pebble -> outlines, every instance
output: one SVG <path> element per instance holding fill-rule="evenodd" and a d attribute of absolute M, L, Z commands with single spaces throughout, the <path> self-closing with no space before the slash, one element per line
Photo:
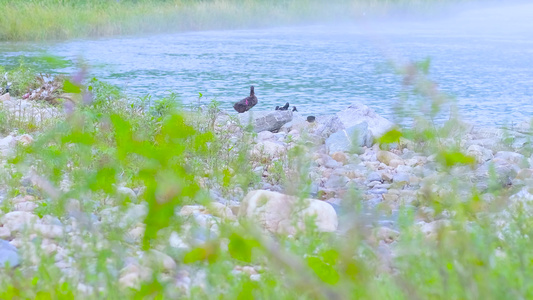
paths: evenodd
<path fill-rule="evenodd" d="M 391 161 L 395 160 L 399 162 L 401 161 L 403 163 L 402 158 L 397 155 L 391 152 L 387 151 L 381 151 L 383 150 L 376 152 L 376 156 L 377 160 L 387 165 L 388 165 L 392 162 Z"/>
<path fill-rule="evenodd" d="M 399 168 L 397 167 L 401 166 L 405 165 L 404 161 L 400 159 L 392 159 L 389 163 L 388 165 L 393 168 Z"/>
<path fill-rule="evenodd" d="M 367 192 L 370 194 L 378 195 L 387 193 L 387 189 L 372 189 Z"/>
<path fill-rule="evenodd" d="M 371 182 L 373 181 L 377 181 L 381 182 L 382 180 L 382 175 L 380 173 L 376 172 L 370 172 L 367 177 L 367 181 Z"/>
<path fill-rule="evenodd" d="M 348 158 L 346 154 L 342 152 L 334 152 L 331 156 L 334 160 L 342 164 L 346 164 L 348 160 Z"/>
<path fill-rule="evenodd" d="M 333 174 L 333 175 L 329 177 L 329 179 L 325 182 L 324 187 L 333 189 L 336 188 L 341 188 L 346 186 L 349 181 L 350 181 L 348 177 L 340 175 Z"/>
<path fill-rule="evenodd" d="M 398 173 L 394 175 L 393 176 L 393 182 L 396 183 L 409 183 L 410 179 L 410 178 L 409 174 L 405 173 Z"/>

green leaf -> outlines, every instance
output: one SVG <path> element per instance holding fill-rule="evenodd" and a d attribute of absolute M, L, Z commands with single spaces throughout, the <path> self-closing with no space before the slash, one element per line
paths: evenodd
<path fill-rule="evenodd" d="M 251 262 L 253 248 L 259 246 L 258 242 L 254 240 L 250 239 L 246 239 L 242 237 L 235 233 L 230 236 L 230 241 L 228 245 L 228 250 L 231 256 L 236 259 L 247 262 Z"/>
<path fill-rule="evenodd" d="M 209 242 L 201 246 L 193 249 L 186 254 L 183 259 L 184 263 L 188 264 L 200 261 L 204 261 L 206 260 L 210 263 L 215 262 L 218 258 L 218 244 L 214 243 L 209 243 Z"/>
<path fill-rule="evenodd" d="M 339 253 L 335 250 L 333 249 L 329 249 L 331 250 L 327 250 L 322 253 L 321 256 L 324 262 L 330 265 L 334 265 L 336 264 L 339 257 Z"/>
<path fill-rule="evenodd" d="M 449 167 L 460 164 L 467 165 L 471 165 L 475 163 L 475 158 L 471 156 L 466 155 L 458 151 L 453 151 L 449 152 L 445 151 L 443 151 L 439 153 L 438 160 L 440 163 L 447 167 Z"/>
<path fill-rule="evenodd" d="M 330 265 L 326 263 L 318 257 L 314 256 L 308 256 L 307 259 L 307 264 L 323 282 L 333 285 L 339 281 L 339 275 L 337 271 Z"/>
<path fill-rule="evenodd" d="M 70 82 L 72 81 L 66 80 L 65 80 L 63 84 L 63 91 L 66 93 L 73 93 L 77 94 L 81 93 L 81 87 L 77 84 Z"/>
<path fill-rule="evenodd" d="M 384 144 L 388 144 L 398 142 L 401 137 L 402 137 L 402 133 L 397 129 L 393 129 L 387 132 L 378 139 L 379 143 Z"/>
<path fill-rule="evenodd" d="M 207 252 L 205 248 L 199 247 L 193 249 L 186 254 L 185 255 L 183 259 L 183 262 L 187 264 L 193 263 L 195 262 L 204 260 L 207 256 Z"/>
<path fill-rule="evenodd" d="M 248 281 L 247 281 L 242 284 L 242 289 L 239 294 L 237 298 L 239 300 L 245 300 L 254 299 L 253 294 L 253 290 L 258 286 L 252 282 Z"/>

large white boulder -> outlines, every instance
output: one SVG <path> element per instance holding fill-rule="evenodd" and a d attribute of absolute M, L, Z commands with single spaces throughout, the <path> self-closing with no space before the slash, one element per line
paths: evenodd
<path fill-rule="evenodd" d="M 374 137 L 380 137 L 394 127 L 393 123 L 381 116 L 377 114 L 374 110 L 363 104 L 358 102 L 355 102 L 346 109 L 336 114 L 344 126 L 344 128 L 349 128 L 358 124 L 365 122 L 368 124 L 368 129 Z"/>
<path fill-rule="evenodd" d="M 371 147 L 373 142 L 373 138 L 372 133 L 369 131 L 367 122 L 363 122 L 361 123 L 346 129 L 342 129 L 332 134 L 326 139 L 325 143 L 330 153 L 337 152 L 350 152 L 355 150 L 363 146 Z"/>
<path fill-rule="evenodd" d="M 326 232 L 332 232 L 337 230 L 338 224 L 337 214 L 332 206 L 325 202 L 314 199 L 300 199 L 300 198 L 266 190 L 255 190 L 248 193 L 242 201 L 238 216 L 248 218 L 268 231 L 273 233 L 294 234 L 299 230 L 305 230 L 305 222 L 308 217 L 313 217 L 315 225 L 319 231 Z"/>

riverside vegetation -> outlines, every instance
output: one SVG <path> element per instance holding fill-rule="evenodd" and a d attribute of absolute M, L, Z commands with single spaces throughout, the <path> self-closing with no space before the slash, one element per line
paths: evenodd
<path fill-rule="evenodd" d="M 0 40 L 6 41 L 19 40 L 52 40 L 85 37 L 99 37 L 104 36 L 187 30 L 246 28 L 273 25 L 286 25 L 320 20 L 335 21 L 342 19 L 350 20 L 368 14 L 381 14 L 407 7 L 427 10 L 431 8 L 431 4 L 444 4 L 452 2 L 464 2 L 468 0 L 434 0 L 430 1 L 410 0 L 389 1 L 385 0 L 364 0 L 360 1 L 342 0 L 331 1 L 326 4 L 318 0 L 273 0 L 269 1 L 235 0 L 218 0 L 214 1 L 194 0 L 27 0 L 0 0 L 3 15 L 0 19 Z"/>
<path fill-rule="evenodd" d="M 330 138 L 339 132 L 351 132 L 342 115 L 318 116 L 313 124 L 291 111 L 292 121 L 282 126 L 277 133 L 266 131 L 257 133 L 234 115 L 219 110 L 215 101 L 203 106 L 181 105 L 173 95 L 150 103 L 128 99 L 118 89 L 96 79 L 80 80 L 81 75 L 65 81 L 62 90 L 70 96 L 58 106 L 19 98 L 29 89 L 37 87 L 32 71 L 23 67 L 9 71 L 14 81 L 13 98 L 1 102 L 0 118 L 2 160 L 0 230 L 0 259 L 7 265 L 0 269 L 0 299 L 117 298 L 338 299 L 491 299 L 532 297 L 532 235 L 533 163 L 529 123 L 506 129 L 481 129 L 458 120 L 454 114 L 442 125 L 432 121 L 445 105 L 452 105 L 427 77 L 429 60 L 404 67 L 395 68 L 405 85 L 396 115 L 414 125 L 388 128 L 386 132 L 358 142 L 361 136 L 377 130 L 372 122 L 381 119 L 361 104 L 349 107 L 346 114 L 370 118 L 334 153 Z"/>

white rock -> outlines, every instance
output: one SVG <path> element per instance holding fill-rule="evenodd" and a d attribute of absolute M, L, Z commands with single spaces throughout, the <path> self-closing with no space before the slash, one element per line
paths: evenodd
<path fill-rule="evenodd" d="M 10 148 L 11 148 L 15 145 L 16 141 L 14 137 L 10 135 L 0 139 L 0 151 L 5 155 L 9 153 Z"/>
<path fill-rule="evenodd" d="M 120 285 L 125 288 L 129 288 L 138 289 L 140 285 L 141 280 L 141 276 L 137 273 L 126 273 L 120 277 L 119 282 Z"/>
<path fill-rule="evenodd" d="M 410 177 L 409 174 L 405 173 L 396 173 L 398 174 L 393 175 L 393 182 L 398 183 L 408 183 L 410 181 Z"/>
<path fill-rule="evenodd" d="M 33 212 L 37 206 L 37 204 L 33 202 L 22 202 L 14 205 L 14 210 L 17 211 Z"/>
<path fill-rule="evenodd" d="M 372 182 L 372 181 L 376 181 L 381 182 L 382 180 L 382 174 L 381 174 L 377 172 L 370 172 L 367 177 L 367 181 Z"/>
<path fill-rule="evenodd" d="M 261 277 L 261 274 L 253 274 L 251 275 L 250 276 L 250 280 L 255 281 L 260 281 Z"/>
<path fill-rule="evenodd" d="M 6 93 L 2 95 L 0 95 L 0 102 L 9 101 L 11 100 L 10 93 Z"/>
<path fill-rule="evenodd" d="M 63 228 L 61 226 L 57 225 L 36 224 L 33 227 L 34 230 L 39 233 L 44 237 L 53 239 L 54 238 L 59 238 L 63 236 L 64 232 Z"/>
<path fill-rule="evenodd" d="M 262 131 L 257 134 L 257 141 L 262 141 L 271 139 L 275 136 L 274 135 L 272 132 L 268 131 Z"/>
<path fill-rule="evenodd" d="M 346 109 L 336 114 L 346 129 L 347 128 L 364 122 L 368 123 L 368 129 L 374 137 L 379 137 L 394 127 L 394 124 L 381 116 L 375 113 L 375 111 L 367 106 L 359 102 L 355 102 Z"/>
<path fill-rule="evenodd" d="M 286 148 L 282 145 L 280 143 L 269 141 L 262 141 L 254 146 L 253 151 L 252 149 L 252 154 L 257 156 L 264 155 L 272 158 L 280 156 L 286 152 Z"/>
<path fill-rule="evenodd" d="M 208 211 L 215 216 L 219 217 L 224 219 L 235 220 L 236 218 L 231 209 L 231 208 L 221 203 L 217 202 L 210 202 L 208 206 Z"/>
<path fill-rule="evenodd" d="M 360 151 L 359 147 L 365 146 L 370 147 L 373 142 L 373 137 L 372 133 L 368 129 L 368 124 L 365 122 L 363 122 L 358 124 L 338 131 L 332 134 L 326 139 L 325 143 L 327 148 L 330 153 L 337 152 L 345 152 Z"/>
<path fill-rule="evenodd" d="M 333 175 L 332 174 L 326 182 L 325 181 L 324 187 L 333 189 L 337 188 L 341 188 L 346 186 L 350 179 L 345 176 L 334 174 Z"/>
<path fill-rule="evenodd" d="M 145 228 L 144 226 L 137 226 L 128 232 L 128 234 L 132 239 L 136 241 L 140 241 L 143 237 L 144 236 Z"/>
<path fill-rule="evenodd" d="M 255 190 L 248 193 L 242 202 L 240 207 L 239 216 L 245 217 L 255 222 L 268 231 L 275 233 L 282 233 L 295 234 L 298 229 L 305 229 L 305 219 L 309 216 L 316 216 L 315 223 L 319 231 L 331 232 L 336 230 L 338 226 L 338 222 L 336 213 L 332 206 L 325 202 L 314 199 L 300 199 L 296 197 L 270 191 L 262 190 Z M 295 229 L 292 225 L 294 219 L 298 226 Z"/>
<path fill-rule="evenodd" d="M 174 260 L 168 255 L 160 251 L 154 249 L 150 249 L 148 253 L 149 255 L 149 259 L 153 260 L 159 267 L 165 270 L 170 271 L 176 269 L 176 264 Z"/>
<path fill-rule="evenodd" d="M 506 161 L 512 164 L 516 165 L 520 165 L 526 161 L 525 157 L 522 154 L 509 151 L 498 151 L 494 157 L 495 161 L 497 159 Z"/>
<path fill-rule="evenodd" d="M 13 211 L 15 212 L 10 212 L 6 214 L 2 217 L 0 222 L 5 226 L 3 227 L 8 227 L 12 232 L 16 232 L 22 230 L 23 228 L 32 224 L 37 220 L 37 216 L 32 213 L 28 212 L 20 211 Z"/>
<path fill-rule="evenodd" d="M 184 216 L 188 216 L 192 215 L 196 213 L 206 213 L 206 209 L 204 206 L 200 205 L 184 205 L 180 210 L 179 215 Z"/>
<path fill-rule="evenodd" d="M 393 168 L 399 168 L 397 167 L 401 166 L 405 165 L 405 162 L 403 160 L 394 159 L 390 160 L 389 165 L 389 166 Z"/>
<path fill-rule="evenodd" d="M 169 239 L 169 245 L 174 248 L 183 249 L 189 249 L 189 247 L 178 234 L 177 232 L 173 231 L 170 236 Z"/>
<path fill-rule="evenodd" d="M 492 151 L 483 147 L 479 145 L 472 145 L 468 147 L 467 152 L 466 154 L 475 158 L 477 163 L 483 163 L 493 158 L 494 157 Z"/>
<path fill-rule="evenodd" d="M 7 227 L 0 227 L 0 239 L 9 239 L 7 238 L 11 237 L 11 230 Z"/>

